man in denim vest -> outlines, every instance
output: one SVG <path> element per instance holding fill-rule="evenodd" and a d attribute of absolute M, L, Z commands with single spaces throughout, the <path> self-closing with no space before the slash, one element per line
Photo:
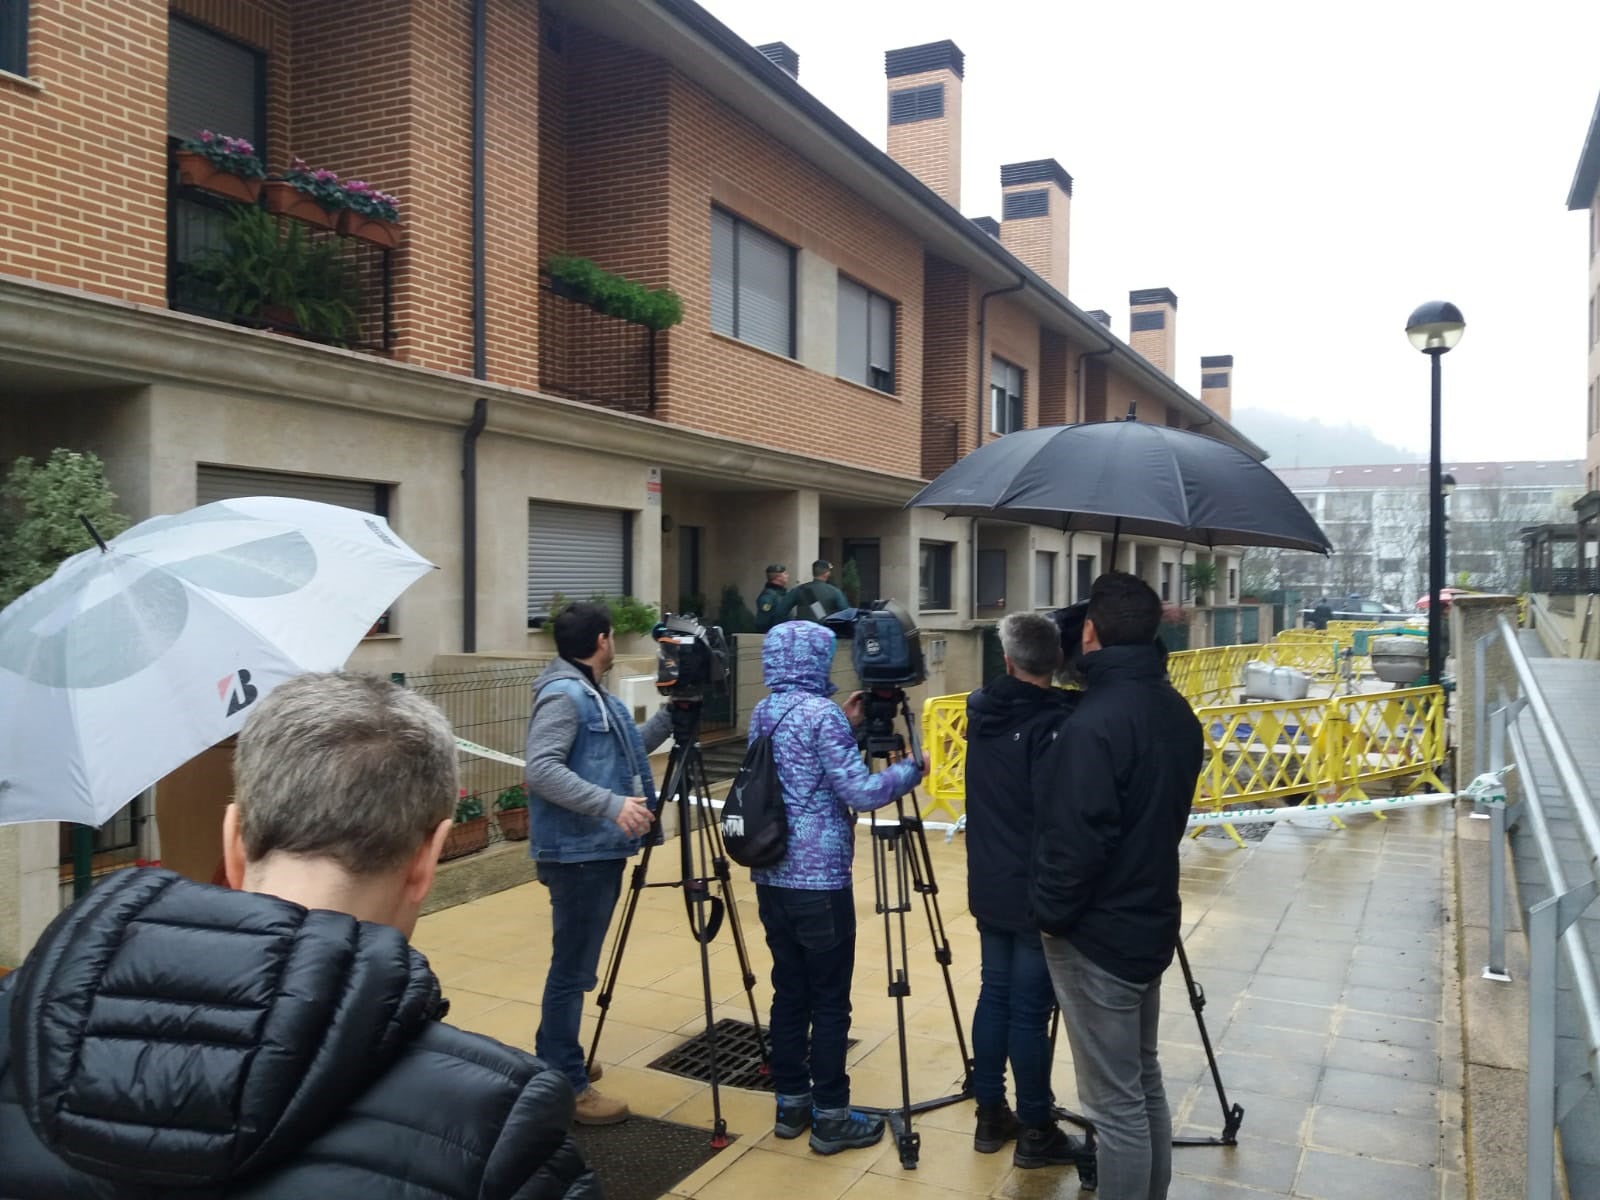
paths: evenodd
<path fill-rule="evenodd" d="M 584 994 L 596 986 L 599 957 L 620 889 L 624 861 L 639 850 L 657 802 L 647 755 L 671 735 L 670 715 L 664 708 L 639 728 L 624 705 L 601 685 L 615 658 L 610 614 L 601 603 L 577 603 L 562 611 L 553 622 L 558 657 L 536 681 L 525 752 L 531 852 L 539 880 L 548 889 L 552 908 L 553 944 L 535 1045 L 539 1056 L 569 1079 L 577 1093 L 576 1118 L 580 1124 L 612 1124 L 628 1119 L 627 1104 L 601 1095 L 592 1085 L 601 1069 L 587 1074 L 579 1034 Z"/>

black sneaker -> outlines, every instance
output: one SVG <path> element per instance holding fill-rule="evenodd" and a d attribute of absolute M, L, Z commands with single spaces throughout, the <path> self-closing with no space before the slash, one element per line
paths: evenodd
<path fill-rule="evenodd" d="M 1084 1140 L 1067 1135 L 1052 1121 L 1044 1124 L 1023 1126 L 1019 1132 L 1013 1158 L 1014 1166 L 1023 1170 L 1050 1166 L 1079 1165 L 1086 1159 L 1093 1163 L 1094 1155 L 1086 1149 Z"/>
<path fill-rule="evenodd" d="M 1021 1128 L 1020 1123 L 1009 1105 L 1004 1100 L 992 1105 L 978 1104 L 977 1117 L 973 1143 L 975 1151 L 986 1154 L 996 1153 L 1008 1142 L 1016 1139 Z"/>
<path fill-rule="evenodd" d="M 882 1140 L 886 1124 L 884 1117 L 866 1114 L 854 1109 L 814 1109 L 809 1144 L 812 1151 L 822 1155 L 831 1155 L 845 1150 L 870 1147 Z"/>
<path fill-rule="evenodd" d="M 812 1103 L 810 1094 L 800 1096 L 777 1096 L 774 1135 L 781 1139 L 790 1140 L 800 1137 L 812 1124 Z"/>

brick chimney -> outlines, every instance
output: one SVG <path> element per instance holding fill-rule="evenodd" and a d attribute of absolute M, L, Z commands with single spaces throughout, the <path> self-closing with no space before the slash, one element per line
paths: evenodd
<path fill-rule="evenodd" d="M 1225 421 L 1231 421 L 1231 378 L 1234 360 L 1232 354 L 1201 357 L 1201 388 L 1200 397 L 1202 402 Z"/>
<path fill-rule="evenodd" d="M 888 83 L 888 154 L 954 207 L 959 207 L 961 192 L 961 101 L 965 56 L 952 41 L 942 41 L 887 51 L 884 57 Z"/>
<path fill-rule="evenodd" d="M 1175 359 L 1175 322 L 1177 298 L 1169 288 L 1132 290 L 1129 295 L 1130 311 L 1130 346 L 1168 376 L 1174 375 Z"/>
<path fill-rule="evenodd" d="M 1001 228 L 1000 223 L 990 216 L 972 217 L 972 223 L 992 237 L 999 239 L 1001 234 Z"/>
<path fill-rule="evenodd" d="M 1112 316 L 1105 310 L 1098 309 L 1087 311 L 1086 315 L 1093 320 L 1099 323 L 1109 331 L 1112 325 Z"/>
<path fill-rule="evenodd" d="M 799 58 L 797 52 L 785 43 L 779 41 L 755 47 L 759 52 L 794 78 L 798 79 Z"/>
<path fill-rule="evenodd" d="M 1053 158 L 1004 165 L 1001 169 L 1002 205 L 1001 241 L 1006 248 L 1063 294 L 1067 293 L 1069 252 L 1070 205 L 1073 179 Z"/>

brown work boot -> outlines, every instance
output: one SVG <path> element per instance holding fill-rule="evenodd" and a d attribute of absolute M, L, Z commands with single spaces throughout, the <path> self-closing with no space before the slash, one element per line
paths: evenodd
<path fill-rule="evenodd" d="M 575 1108 L 575 1118 L 578 1124 L 597 1126 L 621 1123 L 627 1120 L 631 1114 L 626 1102 L 606 1097 L 591 1086 L 578 1095 Z"/>

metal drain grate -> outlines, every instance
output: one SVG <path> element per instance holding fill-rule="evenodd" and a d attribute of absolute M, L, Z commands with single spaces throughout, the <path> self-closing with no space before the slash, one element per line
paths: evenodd
<path fill-rule="evenodd" d="M 715 1024 L 719 1085 L 771 1092 L 773 1085 L 763 1066 L 763 1044 L 768 1040 L 765 1031 L 758 1032 L 750 1023 L 726 1017 Z M 709 1083 L 711 1079 L 711 1047 L 709 1035 L 703 1031 L 648 1064 L 650 1068 Z M 847 1039 L 847 1046 L 853 1047 L 857 1040 Z"/>

